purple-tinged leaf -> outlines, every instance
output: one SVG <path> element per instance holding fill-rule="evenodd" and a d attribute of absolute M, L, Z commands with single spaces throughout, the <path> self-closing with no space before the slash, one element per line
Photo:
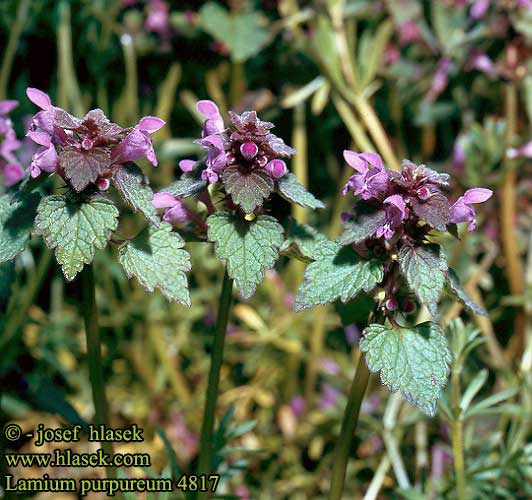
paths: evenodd
<path fill-rule="evenodd" d="M 70 182 L 75 191 L 80 192 L 87 187 L 90 183 L 94 183 L 106 170 L 110 165 L 110 153 L 105 149 L 96 147 L 87 151 L 73 147 L 67 147 L 61 152 L 59 156 L 61 168 L 63 169 L 66 177 Z"/>
<path fill-rule="evenodd" d="M 274 187 L 274 183 L 272 179 L 265 170 L 259 169 L 254 169 L 247 173 L 237 165 L 233 165 L 226 168 L 222 175 L 222 179 L 226 192 L 231 195 L 233 202 L 241 208 L 246 213 L 253 213 L 255 209 L 262 206 L 264 199 L 268 198 Z"/>
<path fill-rule="evenodd" d="M 448 199 L 443 194 L 436 192 L 425 201 L 421 201 L 415 198 L 411 200 L 412 209 L 417 216 L 431 226 L 439 231 L 445 232 L 450 218 L 450 205 Z"/>
<path fill-rule="evenodd" d="M 326 206 L 321 201 L 314 197 L 311 193 L 307 191 L 304 185 L 300 183 L 295 175 L 290 172 L 278 179 L 278 189 L 281 196 L 289 201 L 297 204 L 305 208 L 309 208 L 314 209 L 319 208 L 323 208 Z"/>
<path fill-rule="evenodd" d="M 374 235 L 378 228 L 384 225 L 386 218 L 385 210 L 372 207 L 362 202 L 356 205 L 356 213 L 347 222 L 343 233 L 335 240 L 342 246 L 358 243 Z"/>
<path fill-rule="evenodd" d="M 487 317 L 488 313 L 481 307 L 474 302 L 473 300 L 467 293 L 463 287 L 458 276 L 455 271 L 451 268 L 448 269 L 447 282 L 448 288 L 458 300 L 459 300 L 471 311 L 476 314 L 482 315 Z"/>

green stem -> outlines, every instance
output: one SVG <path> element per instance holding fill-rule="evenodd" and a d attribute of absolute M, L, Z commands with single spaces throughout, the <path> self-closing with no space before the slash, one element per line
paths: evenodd
<path fill-rule="evenodd" d="M 19 39 L 28 17 L 29 0 L 24 0 L 19 3 L 16 15 L 15 21 L 12 25 L 10 31 L 9 39 L 5 50 L 0 69 L 0 100 L 5 99 L 7 94 L 7 86 Z"/>
<path fill-rule="evenodd" d="M 211 467 L 212 451 L 212 440 L 220 375 L 223 358 L 224 343 L 232 299 L 233 280 L 229 277 L 226 268 L 224 275 L 221 293 L 219 301 L 218 315 L 211 355 L 211 365 L 209 373 L 207 390 L 206 394 L 204 415 L 201 432 L 199 458 L 198 463 L 198 474 L 208 474 L 212 473 Z M 208 492 L 200 493 L 198 498 L 208 498 Z"/>
<path fill-rule="evenodd" d="M 105 390 L 105 385 L 102 367 L 102 361 L 101 346 L 98 322 L 98 314 L 95 296 L 95 285 L 93 269 L 91 265 L 86 265 L 81 272 L 82 288 L 82 306 L 86 337 L 90 380 L 91 384 L 95 411 L 95 423 L 98 427 L 102 425 L 109 428 L 108 405 Z M 101 443 L 103 451 L 108 454 L 113 455 L 112 443 L 105 441 Z M 108 478 L 116 478 L 114 468 L 107 468 L 106 473 Z"/>
<path fill-rule="evenodd" d="M 452 404 L 453 417 L 452 426 L 452 443 L 454 467 L 456 479 L 457 497 L 458 500 L 466 500 L 465 489 L 464 454 L 463 447 L 463 423 L 462 414 L 460 406 L 461 393 L 460 388 L 460 379 L 461 367 L 455 365 L 452 370 L 451 378 Z"/>
<path fill-rule="evenodd" d="M 344 415 L 340 434 L 335 449 L 332 475 L 331 488 L 329 494 L 329 500 L 341 500 L 345 480 L 346 470 L 353 434 L 357 424 L 361 405 L 368 383 L 370 373 L 366 363 L 364 354 L 361 352 L 353 381 L 351 387 L 347 404 Z"/>

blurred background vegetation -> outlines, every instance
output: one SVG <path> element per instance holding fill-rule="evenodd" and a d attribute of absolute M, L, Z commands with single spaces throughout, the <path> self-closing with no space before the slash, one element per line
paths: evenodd
<path fill-rule="evenodd" d="M 443 242 L 470 295 L 490 312 L 489 318 L 474 316 L 444 297 L 442 312 L 454 358 L 451 377 L 436 418 L 429 419 L 381 386 L 376 376 L 371 381 L 348 469 L 345 498 L 456 498 L 451 434 L 463 434 L 468 498 L 531 498 L 532 330 L 531 167 L 529 146 L 532 114 L 532 6 L 528 1 L 236 0 L 225 2 L 105 0 L 5 0 L 0 3 L 0 99 L 18 99 L 21 105 L 10 114 L 21 139 L 35 107 L 24 97 L 27 85 L 49 92 L 54 103 L 79 116 L 97 106 L 122 126 L 134 124 L 147 113 L 165 119 L 168 125 L 154 136 L 160 167 L 143 166 L 156 192 L 179 176 L 178 159 L 200 153 L 191 140 L 199 135 L 201 120 L 193 106 L 198 98 L 211 98 L 222 111 L 256 109 L 262 118 L 276 122 L 276 134 L 298 150 L 289 167 L 328 207 L 316 213 L 294 208 L 293 217 L 334 238 L 341 231 L 340 214 L 351 202 L 339 195 L 349 171 L 340 156 L 343 149 L 376 150 L 393 169 L 405 158 L 452 174 L 455 197 L 473 185 L 492 188 L 496 195 L 481 208 L 477 232 Z M 328 487 L 333 448 L 358 352 L 357 343 L 372 305 L 367 298 L 295 314 L 290 310 L 305 265 L 285 258 L 270 272 L 251 301 L 235 300 L 222 374 L 219 421 L 216 444 L 222 492 L 227 498 L 322 499 Z M 144 429 L 145 443 L 116 445 L 117 452 L 150 452 L 153 461 L 150 471 L 127 469 L 122 473 L 135 476 L 193 472 L 222 268 L 208 245 L 190 242 L 192 308 L 168 303 L 159 292 L 148 294 L 134 281 L 129 282 L 114 259 L 112 247 L 97 254 L 95 265 L 107 387 L 113 426 L 124 428 L 134 422 Z M 27 433 L 42 422 L 49 426 L 90 421 L 93 417 L 77 282 L 67 284 L 39 238 L 33 238 L 30 247 L 13 263 L 0 266 L 0 398 L 2 423 L 15 420 Z M 85 477 L 102 471 L 20 469 L 17 477 Z M 133 213 L 118 230 L 126 237 L 142 226 Z M 24 438 L 9 449 L 45 452 Z M 25 167 L 30 161 L 31 151 L 26 144 L 17 154 Z M 286 218 L 289 206 L 281 200 L 271 210 Z M 53 492 L 36 498 L 69 498 Z M 91 449 L 81 442 L 79 451 Z"/>

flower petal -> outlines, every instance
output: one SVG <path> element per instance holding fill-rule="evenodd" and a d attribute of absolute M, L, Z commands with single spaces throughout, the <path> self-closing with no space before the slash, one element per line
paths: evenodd
<path fill-rule="evenodd" d="M 184 159 L 184 160 L 179 161 L 179 166 L 184 173 L 192 172 L 194 170 L 196 162 L 193 160 L 188 159 Z"/>
<path fill-rule="evenodd" d="M 26 94 L 30 101 L 39 107 L 44 110 L 51 108 L 52 106 L 50 97 L 45 93 L 39 89 L 28 87 L 26 90 Z"/>
<path fill-rule="evenodd" d="M 165 125 L 165 121 L 157 117 L 150 116 L 146 116 L 141 119 L 138 125 L 138 128 L 143 131 L 150 133 L 154 133 Z"/>
<path fill-rule="evenodd" d="M 467 203 L 481 203 L 487 201 L 491 197 L 493 193 L 491 190 L 484 188 L 473 188 L 466 191 L 463 196 L 463 200 Z"/>
<path fill-rule="evenodd" d="M 346 162 L 353 168 L 359 172 L 363 173 L 367 172 L 368 168 L 367 162 L 362 159 L 359 154 L 353 151 L 348 150 L 344 150 L 343 155 Z"/>
<path fill-rule="evenodd" d="M 0 115 L 5 115 L 18 106 L 18 101 L 14 100 L 3 100 L 5 101 L 0 101 Z"/>
<path fill-rule="evenodd" d="M 172 207 L 178 203 L 178 201 L 176 197 L 170 193 L 166 192 L 159 192 L 154 195 L 152 199 L 152 205 L 156 208 L 168 208 Z"/>
<path fill-rule="evenodd" d="M 208 100 L 199 100 L 196 105 L 196 109 L 207 118 L 215 120 L 220 117 L 220 113 L 218 108 L 216 104 L 212 101 Z"/>

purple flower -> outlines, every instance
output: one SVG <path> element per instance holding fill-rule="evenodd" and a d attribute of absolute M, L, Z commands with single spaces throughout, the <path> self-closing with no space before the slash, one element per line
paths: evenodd
<path fill-rule="evenodd" d="M 436 69 L 431 85 L 431 87 L 427 96 L 429 101 L 433 101 L 444 91 L 448 84 L 448 78 L 451 64 L 450 60 L 444 57 L 439 62 Z"/>
<path fill-rule="evenodd" d="M 490 0 L 475 0 L 471 8 L 470 14 L 471 18 L 477 20 L 483 18 L 487 12 L 489 8 L 490 4 Z"/>
<path fill-rule="evenodd" d="M 169 7 L 167 3 L 161 0 L 150 0 L 149 5 L 149 11 L 144 26 L 147 31 L 156 32 L 162 37 L 167 37 L 170 31 L 169 18 Z"/>
<path fill-rule="evenodd" d="M 468 71 L 476 70 L 484 73 L 492 77 L 496 76 L 497 72 L 495 65 L 491 59 L 483 52 L 476 48 L 471 51 L 467 64 L 466 62 L 465 70 Z"/>
<path fill-rule="evenodd" d="M 284 143 L 282 139 L 270 132 L 274 125 L 259 119 L 255 111 L 246 111 L 241 114 L 229 112 L 231 125 L 227 128 L 216 104 L 209 100 L 199 100 L 196 106 L 197 110 L 206 118 L 201 133 L 201 138 L 195 141 L 199 145 L 208 152 L 204 162 L 206 167 L 201 173 L 201 178 L 211 184 L 221 182 L 225 187 L 226 178 L 223 173 L 230 168 L 233 174 L 231 183 L 237 176 L 245 177 L 255 171 L 265 171 L 273 181 L 287 174 L 287 164 L 281 159 L 292 156 L 295 151 Z M 182 160 L 179 164 L 183 172 L 191 172 L 197 165 L 193 160 Z"/>
<path fill-rule="evenodd" d="M 12 186 L 18 183 L 24 176 L 24 170 L 20 164 L 16 163 L 6 163 L 0 160 L 0 171 L 3 176 L 4 186 L 8 187 Z"/>
<path fill-rule="evenodd" d="M 183 202 L 170 193 L 165 192 L 161 192 L 154 195 L 152 202 L 153 206 L 160 209 L 162 208 L 166 209 L 162 220 L 172 223 L 186 223 L 190 221 L 190 212 Z"/>
<path fill-rule="evenodd" d="M 339 397 L 341 396 L 341 392 L 336 388 L 330 384 L 324 383 L 322 386 L 321 397 L 318 403 L 319 407 L 324 410 L 329 409 L 333 407 L 337 404 Z"/>
<path fill-rule="evenodd" d="M 381 157 L 377 154 L 373 153 L 357 153 L 346 149 L 343 153 L 345 161 L 354 169 L 359 173 L 352 175 L 344 187 L 342 194 L 346 195 L 349 190 L 353 190 L 354 195 L 361 195 L 364 200 L 375 198 L 379 199 L 387 192 L 389 178 L 388 174 L 383 165 Z"/>
<path fill-rule="evenodd" d="M 137 126 L 135 126 L 125 139 L 118 144 L 113 150 L 112 155 L 112 159 L 115 164 L 122 164 L 130 161 L 134 161 L 146 157 L 156 167 L 158 162 L 154 152 L 151 135 L 165 125 L 164 120 L 156 117 L 147 116 L 142 118 Z"/>
<path fill-rule="evenodd" d="M 383 237 L 387 240 L 391 239 L 394 235 L 395 229 L 401 226 L 403 221 L 409 215 L 409 210 L 406 206 L 405 202 L 401 195 L 396 194 L 388 197 L 383 202 L 386 206 L 385 212 L 386 216 L 385 223 L 377 229 L 376 234 L 377 237 Z"/>
<path fill-rule="evenodd" d="M 319 365 L 321 369 L 323 372 L 333 376 L 338 375 L 340 372 L 340 368 L 337 362 L 331 359 L 327 358 L 323 358 L 319 360 Z"/>
<path fill-rule="evenodd" d="M 410 43 L 415 43 L 421 40 L 421 34 L 418 26 L 415 20 L 410 20 L 400 24 L 398 28 L 399 34 L 399 43 L 402 45 L 406 45 Z"/>
<path fill-rule="evenodd" d="M 474 231 L 477 223 L 476 218 L 476 214 L 472 204 L 481 203 L 486 201 L 491 197 L 493 193 L 491 190 L 483 188 L 473 188 L 468 190 L 451 206 L 451 213 L 450 222 L 458 223 L 463 222 L 471 222 L 467 230 L 471 232 Z"/>
<path fill-rule="evenodd" d="M 110 121 L 100 109 L 91 110 L 81 119 L 74 117 L 62 109 L 53 105 L 50 98 L 46 93 L 34 88 L 28 88 L 26 92 L 29 99 L 41 109 L 33 118 L 26 136 L 41 147 L 34 154 L 30 165 L 27 169 L 32 177 L 37 177 L 43 171 L 50 173 L 56 172 L 78 192 L 82 191 L 91 183 L 100 190 L 106 190 L 115 171 L 124 163 L 137 160 L 145 157 L 156 167 L 157 161 L 152 142 L 151 135 L 162 127 L 165 122 L 159 118 L 148 116 L 142 118 L 136 126 L 129 128 L 124 128 Z"/>
<path fill-rule="evenodd" d="M 354 324 L 349 325 L 344 328 L 345 337 L 348 344 L 350 345 L 354 345 L 359 340 L 360 336 L 360 332 L 356 324 L 352 323 Z"/>
<path fill-rule="evenodd" d="M 306 409 L 306 401 L 304 397 L 300 395 L 297 395 L 299 396 L 295 396 L 290 402 L 289 405 L 292 410 L 292 411 L 297 418 L 301 418 L 303 415 Z"/>
<path fill-rule="evenodd" d="M 532 140 L 518 148 L 509 148 L 506 153 L 507 157 L 511 159 L 514 159 L 518 157 L 532 158 Z"/>

